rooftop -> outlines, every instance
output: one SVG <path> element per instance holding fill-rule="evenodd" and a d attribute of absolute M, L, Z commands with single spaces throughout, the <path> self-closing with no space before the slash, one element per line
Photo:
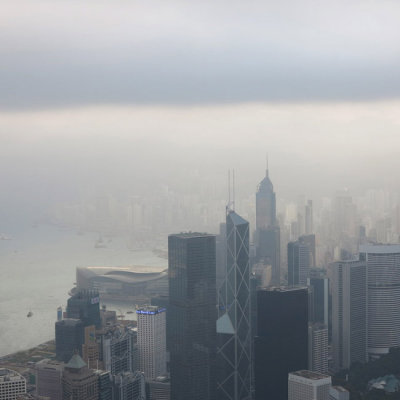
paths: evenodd
<path fill-rule="evenodd" d="M 290 286 L 292 287 L 286 286 L 271 286 L 269 287 L 260 287 L 256 290 L 264 291 L 283 292 L 287 292 L 303 290 L 308 290 L 308 288 L 304 286 L 305 287 L 299 286 Z"/>
<path fill-rule="evenodd" d="M 298 370 L 300 371 L 291 372 L 290 374 L 305 378 L 312 380 L 317 380 L 329 378 L 331 376 L 320 373 L 307 370 Z"/>
<path fill-rule="evenodd" d="M 364 245 L 360 245 L 359 249 L 359 253 L 381 254 L 387 254 L 400 253 L 400 244 L 368 244 Z"/>
<path fill-rule="evenodd" d="M 198 232 L 192 232 L 188 231 L 190 232 L 182 232 L 175 234 L 170 234 L 169 237 L 178 237 L 183 239 L 187 239 L 199 237 L 213 237 L 217 235 L 213 234 Z"/>

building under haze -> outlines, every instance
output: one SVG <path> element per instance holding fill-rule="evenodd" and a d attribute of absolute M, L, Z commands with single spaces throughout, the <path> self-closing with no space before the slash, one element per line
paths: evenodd
<path fill-rule="evenodd" d="M 295 242 L 288 242 L 288 286 L 296 286 L 298 285 L 303 286 L 307 285 L 307 280 L 309 272 L 310 264 L 310 249 L 308 245 L 299 240 Z"/>
<path fill-rule="evenodd" d="M 43 359 L 35 364 L 36 388 L 36 392 L 37 396 L 48 397 L 52 400 L 62 400 L 62 376 L 64 368 L 64 363 L 53 360 L 47 359 Z"/>
<path fill-rule="evenodd" d="M 271 284 L 280 285 L 280 230 L 276 216 L 276 198 L 272 183 L 269 177 L 269 173 L 267 168 L 266 175 L 258 186 L 256 194 L 256 230 L 255 234 L 256 250 L 256 258 L 258 262 L 262 262 L 272 266 Z"/>
<path fill-rule="evenodd" d="M 80 319 L 75 319 L 67 318 L 62 320 L 55 323 L 55 335 L 56 355 L 56 359 L 63 362 L 67 363 L 71 358 L 75 352 L 82 354 L 82 346 L 84 342 L 84 325 Z"/>
<path fill-rule="evenodd" d="M 332 303 L 332 345 L 334 368 L 337 370 L 349 368 L 353 362 L 367 362 L 367 269 L 364 261 L 340 261 L 330 265 L 332 279 L 331 283 Z"/>
<path fill-rule="evenodd" d="M 360 259 L 367 264 L 368 288 L 368 352 L 370 357 L 377 357 L 388 352 L 391 347 L 400 347 L 400 245 L 362 245 L 360 248 Z"/>
<path fill-rule="evenodd" d="M 308 368 L 308 288 L 301 288 L 271 287 L 257 289 L 257 334 L 255 338 L 255 400 L 264 400 L 268 399 L 279 400 L 288 400 L 288 373 L 294 371 Z"/>
<path fill-rule="evenodd" d="M 144 306 L 137 309 L 138 346 L 139 358 L 139 370 L 143 372 L 146 380 L 155 380 L 157 377 L 166 375 L 167 371 L 166 358 L 166 308 L 155 306 Z"/>
<path fill-rule="evenodd" d="M 238 400 L 251 399 L 252 368 L 251 333 L 250 279 L 249 250 L 249 223 L 232 210 L 227 210 L 226 221 L 227 251 L 227 261 L 224 281 L 219 290 L 218 301 L 217 342 L 217 396 L 219 400 Z"/>
<path fill-rule="evenodd" d="M 99 294 L 97 290 L 79 290 L 71 296 L 68 300 L 67 305 L 67 318 L 80 319 L 85 326 L 95 325 L 97 329 L 101 327 L 100 309 L 99 304 L 100 303 Z"/>
<path fill-rule="evenodd" d="M 22 375 L 15 371 L 5 368 L 0 368 L 0 400 L 12 400 L 16 399 L 20 395 L 26 393 L 26 379 Z"/>
<path fill-rule="evenodd" d="M 308 362 L 309 364 L 308 369 L 311 371 L 327 374 L 328 372 L 328 360 L 329 356 L 328 347 L 328 326 L 324 324 L 320 323 L 310 323 L 309 326 L 308 337 L 309 341 L 308 348 L 309 352 L 308 357 Z"/>
<path fill-rule="evenodd" d="M 171 331 L 170 350 L 171 399 L 178 400 L 206 400 L 215 399 L 216 393 L 215 368 L 216 346 L 216 321 L 217 317 L 216 302 L 216 245 L 215 236 L 203 233 L 182 233 L 168 236 L 169 278 L 169 307 L 167 315 L 169 328 Z"/>

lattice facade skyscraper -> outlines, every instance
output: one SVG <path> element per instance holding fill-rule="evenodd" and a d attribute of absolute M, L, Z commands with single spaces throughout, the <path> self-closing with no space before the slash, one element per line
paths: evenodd
<path fill-rule="evenodd" d="M 226 219 L 227 258 L 225 279 L 218 293 L 219 312 L 217 324 L 217 399 L 232 400 L 243 400 L 251 398 L 251 360 L 250 283 L 249 246 L 249 223 L 233 211 L 228 209 Z"/>

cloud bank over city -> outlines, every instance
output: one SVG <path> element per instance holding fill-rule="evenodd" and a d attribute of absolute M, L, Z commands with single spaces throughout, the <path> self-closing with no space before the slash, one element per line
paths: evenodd
<path fill-rule="evenodd" d="M 0 107 L 12 110 L 38 108 L 69 107 L 98 104 L 205 104 L 277 101 L 377 100 L 398 98 L 400 94 L 400 52 L 398 48 L 400 5 L 397 1 L 354 1 L 321 2 L 310 0 L 299 2 L 252 1 L 183 2 L 141 1 L 53 1 L 41 0 L 33 2 L 20 0 L 3 2 L 0 19 L 1 39 L 1 78 Z"/>

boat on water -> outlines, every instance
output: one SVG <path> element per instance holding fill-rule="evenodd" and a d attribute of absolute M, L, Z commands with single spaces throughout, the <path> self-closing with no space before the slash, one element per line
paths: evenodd
<path fill-rule="evenodd" d="M 128 311 L 125 313 L 129 314 L 133 314 L 135 312 L 131 311 Z"/>
<path fill-rule="evenodd" d="M 27 315 L 28 318 L 32 317 L 33 315 L 32 311 L 29 311 Z"/>
<path fill-rule="evenodd" d="M 95 248 L 105 248 L 106 246 L 106 245 L 101 235 L 98 240 L 96 240 L 95 244 Z"/>

